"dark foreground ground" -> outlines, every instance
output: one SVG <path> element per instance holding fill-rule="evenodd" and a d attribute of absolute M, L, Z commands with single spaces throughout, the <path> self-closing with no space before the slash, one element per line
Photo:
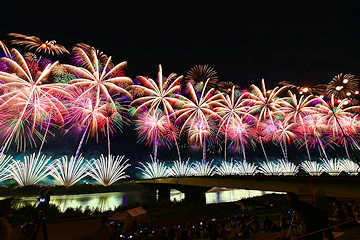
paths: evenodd
<path fill-rule="evenodd" d="M 193 225 L 202 222 L 210 221 L 214 219 L 219 222 L 223 222 L 228 225 L 231 219 L 235 218 L 245 212 L 246 216 L 257 215 L 261 226 L 264 215 L 268 215 L 274 223 L 279 223 L 281 211 L 287 208 L 283 201 L 283 196 L 278 196 L 275 195 L 242 201 L 242 203 L 233 203 L 206 205 L 194 205 L 182 204 L 159 206 L 150 210 L 147 221 L 146 226 L 136 226 L 128 232 L 133 232 L 142 230 L 146 227 L 154 229 L 161 229 L 164 227 L 172 227 L 180 225 Z M 88 240 L 95 239 L 94 234 L 96 227 L 100 225 L 99 216 L 90 218 L 49 223 L 47 223 L 48 240 Z M 338 240 L 353 240 L 360 239 L 360 224 L 354 227 L 343 229 L 337 229 L 333 230 Z M 276 232 L 262 232 L 251 235 L 249 239 L 255 240 L 266 239 L 282 239 L 286 233 L 286 228 Z M 21 235 L 21 230 L 15 227 L 13 229 L 12 239 L 20 239 Z M 249 208 L 242 206 L 246 211 L 240 209 L 241 204 L 249 205 Z M 290 237 L 296 234 L 296 230 L 290 233 Z M 246 222 L 251 221 L 247 217 Z M 200 239 L 209 240 L 206 238 L 197 238 Z M 329 206 L 329 210 L 332 211 L 331 206 Z M 112 212 L 107 215 L 111 216 Z"/>

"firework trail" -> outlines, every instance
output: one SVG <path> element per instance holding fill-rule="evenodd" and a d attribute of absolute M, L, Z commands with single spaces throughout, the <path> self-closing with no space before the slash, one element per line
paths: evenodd
<path fill-rule="evenodd" d="M 219 106 L 215 107 L 215 111 L 222 117 L 222 120 L 219 127 L 219 132 L 223 132 L 225 136 L 224 158 L 226 161 L 227 146 L 228 132 L 229 124 L 232 123 L 240 121 L 240 117 L 245 115 L 251 117 L 255 118 L 254 116 L 247 113 L 247 106 L 243 104 L 242 100 L 244 95 L 243 95 L 238 98 L 236 97 L 235 86 L 234 87 L 233 85 L 232 90 L 230 95 L 221 95 L 222 99 L 218 102 Z"/>
<path fill-rule="evenodd" d="M 298 100 L 295 94 L 294 94 L 290 91 L 288 91 L 289 98 L 287 102 L 288 104 L 282 107 L 283 112 L 284 112 L 286 117 L 285 117 L 284 121 L 286 124 L 291 123 L 295 123 L 300 124 L 300 133 L 302 132 L 308 156 L 309 161 L 311 161 L 311 158 L 308 144 L 307 140 L 306 129 L 304 122 L 304 117 L 308 115 L 315 114 L 317 109 L 312 106 L 313 100 L 313 96 L 311 95 L 304 97 L 306 96 L 301 96 Z"/>

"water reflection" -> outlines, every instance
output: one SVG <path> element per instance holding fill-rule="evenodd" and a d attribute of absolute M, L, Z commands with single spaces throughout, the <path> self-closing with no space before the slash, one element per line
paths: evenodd
<path fill-rule="evenodd" d="M 124 205 L 131 202 L 140 202 L 142 199 L 142 193 L 138 192 L 113 192 L 111 193 L 99 193 L 89 194 L 67 195 L 63 195 L 51 196 L 50 203 L 58 206 L 61 211 L 65 211 L 68 207 L 75 208 L 81 207 L 83 211 L 87 208 L 93 209 L 97 209 L 100 211 L 114 210 L 117 206 Z M 17 206 L 23 206 L 26 204 L 35 204 L 37 200 L 37 197 L 20 197 L 19 201 L 17 201 Z"/>
<path fill-rule="evenodd" d="M 110 193 L 97 193 L 89 194 L 67 195 L 61 195 L 51 196 L 50 203 L 58 206 L 60 210 L 64 212 L 68 207 L 77 208 L 81 207 L 83 211 L 87 208 L 94 209 L 101 211 L 113 210 L 121 205 L 125 205 L 132 202 L 140 202 L 146 198 L 144 193 L 140 192 L 112 192 Z M 246 198 L 261 196 L 265 194 L 270 194 L 276 192 L 268 191 L 237 189 L 219 188 L 213 188 L 206 193 L 206 203 L 209 204 L 230 202 L 234 202 Z M 21 197 L 17 202 L 17 206 L 23 206 L 26 204 L 36 204 L 37 196 L 31 197 Z M 172 188 L 169 196 L 171 201 L 179 201 L 185 198 L 185 194 Z"/>
<path fill-rule="evenodd" d="M 265 191 L 255 190 L 238 189 L 222 188 L 213 188 L 207 192 L 206 195 L 206 204 L 222 203 L 229 202 L 233 202 L 248 198 L 250 198 L 274 193 L 281 194 L 282 192 Z"/>

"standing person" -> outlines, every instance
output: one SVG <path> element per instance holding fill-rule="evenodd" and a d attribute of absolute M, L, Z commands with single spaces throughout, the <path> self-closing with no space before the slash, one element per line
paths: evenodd
<path fill-rule="evenodd" d="M 252 233 L 256 233 L 260 231 L 260 225 L 259 221 L 258 221 L 256 216 L 254 215 L 251 220 L 247 225 L 249 228 L 249 229 Z"/>
<path fill-rule="evenodd" d="M 225 224 L 223 223 L 221 223 L 218 235 L 218 238 L 221 240 L 228 240 L 228 233 L 225 227 Z"/>
<path fill-rule="evenodd" d="M 11 199 L 7 199 L 0 201 L 0 239 L 3 240 L 9 240 L 11 239 L 11 235 L 12 227 L 9 222 L 8 219 L 13 213 Z"/>
<path fill-rule="evenodd" d="M 109 240 L 112 236 L 113 235 L 111 227 L 109 223 L 108 224 L 109 218 L 105 216 L 102 216 L 100 220 L 101 224 L 97 227 L 95 231 L 96 239 L 97 240 Z"/>
<path fill-rule="evenodd" d="M 342 207 L 340 202 L 336 201 L 333 202 L 333 208 L 334 206 L 335 210 L 331 218 L 329 219 L 337 223 L 342 223 L 346 221 L 346 215 Z"/>
<path fill-rule="evenodd" d="M 352 207 L 352 211 L 354 216 L 358 223 L 359 221 L 360 223 L 360 203 L 359 199 L 356 199 L 355 202 L 354 206 Z"/>
<path fill-rule="evenodd" d="M 320 230 L 328 227 L 327 221 L 323 214 L 318 210 L 308 203 L 303 201 L 300 201 L 295 193 L 288 192 L 286 197 L 287 201 L 291 204 L 292 209 L 296 214 L 300 221 L 303 227 L 304 233 L 306 234 Z M 318 232 L 309 236 L 308 239 L 323 239 L 322 232 Z M 329 240 L 335 239 L 330 231 L 324 231 Z"/>

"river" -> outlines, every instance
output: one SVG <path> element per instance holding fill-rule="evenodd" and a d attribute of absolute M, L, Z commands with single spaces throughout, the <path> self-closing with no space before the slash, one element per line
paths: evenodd
<path fill-rule="evenodd" d="M 112 210 L 121 205 L 125 205 L 128 203 L 139 202 L 147 198 L 147 193 L 141 192 L 110 192 L 108 193 L 78 194 L 74 195 L 57 195 L 51 196 L 50 203 L 58 206 L 61 211 L 65 211 L 68 207 L 76 208 L 80 207 L 84 210 L 85 208 L 96 209 L 96 208 L 101 211 Z M 209 204 L 231 202 L 235 202 L 242 199 L 260 196 L 265 194 L 276 193 L 271 191 L 250 190 L 240 189 L 213 188 L 206 193 L 206 203 Z M 25 197 L 20 197 L 17 202 L 17 206 L 21 206 L 27 204 L 35 204 L 38 196 L 29 196 Z M 185 196 L 184 194 L 172 188 L 169 199 L 178 201 L 182 200 Z"/>

